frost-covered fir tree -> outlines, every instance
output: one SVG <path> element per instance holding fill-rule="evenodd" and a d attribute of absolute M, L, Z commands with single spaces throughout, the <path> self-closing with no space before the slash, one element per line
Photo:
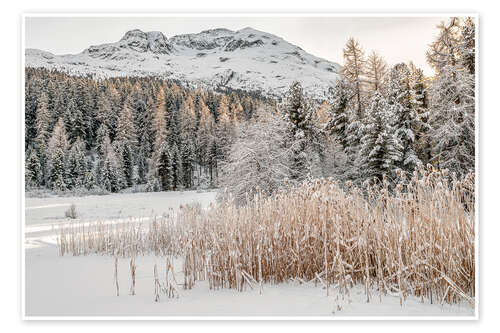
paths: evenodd
<path fill-rule="evenodd" d="M 32 148 L 27 152 L 27 158 L 25 162 L 25 185 L 27 189 L 32 188 L 36 188 L 40 186 L 42 178 L 42 168 L 38 154 L 36 149 Z"/>
<path fill-rule="evenodd" d="M 344 78 L 340 78 L 337 82 L 335 87 L 329 91 L 328 112 L 329 119 L 324 128 L 328 133 L 334 135 L 337 141 L 342 145 L 343 149 L 346 149 L 348 144 L 347 137 L 347 127 L 349 123 L 349 114 L 348 116 L 350 102 L 354 94 L 353 91 L 352 86 L 348 80 Z"/>
<path fill-rule="evenodd" d="M 427 87 L 425 82 L 426 80 L 422 69 L 417 68 L 411 61 L 409 65 L 410 73 L 410 87 L 412 92 L 411 103 L 411 107 L 416 115 L 416 125 L 414 129 L 415 137 L 415 150 L 417 155 L 425 166 L 431 160 L 431 147 L 430 143 L 427 139 L 426 135 L 430 129 L 429 122 L 428 93 Z"/>
<path fill-rule="evenodd" d="M 312 115 L 312 111 L 309 102 L 304 94 L 302 86 L 299 82 L 293 82 L 286 94 L 284 102 L 281 108 L 288 123 L 289 135 L 288 139 L 292 153 L 290 163 L 290 179 L 294 181 L 299 182 L 309 176 L 310 170 L 310 166 L 308 162 L 308 157 L 306 153 L 308 134 L 312 132 L 312 125 L 311 121 Z"/>
<path fill-rule="evenodd" d="M 460 55 L 460 62 L 463 68 L 470 74 L 475 75 L 475 27 L 474 18 L 470 17 L 466 17 L 462 23 L 461 30 L 461 34 L 460 39 L 458 45 L 458 51 Z"/>
<path fill-rule="evenodd" d="M 102 128 L 104 124 L 108 130 L 113 126 L 116 125 L 113 120 L 114 118 L 112 114 L 113 110 L 110 99 L 105 92 L 101 92 L 97 99 L 97 106 L 96 119 L 99 126 L 98 128 Z M 112 133 L 108 133 L 109 135 Z"/>
<path fill-rule="evenodd" d="M 431 129 L 428 133 L 428 137 L 433 144 L 432 162 L 440 168 L 446 168 L 458 174 L 464 174 L 474 169 L 475 163 L 475 74 L 470 71 L 471 67 L 469 62 L 461 57 L 462 54 L 472 55 L 475 51 L 472 51 L 473 43 L 464 43 L 464 35 L 458 18 L 453 18 L 446 24 L 442 23 L 439 27 L 440 33 L 428 52 L 427 57 L 429 64 L 433 66 L 437 74 L 430 90 L 430 121 Z M 469 45 L 471 49 L 467 51 L 465 45 Z"/>
<path fill-rule="evenodd" d="M 413 93 L 410 82 L 410 70 L 406 64 L 400 63 L 392 67 L 389 74 L 388 87 L 388 103 L 390 107 L 387 112 L 393 118 L 389 120 L 394 130 L 394 134 L 399 142 L 401 149 L 400 153 L 401 159 L 397 165 L 399 168 L 408 172 L 413 172 L 422 162 L 418 157 L 415 148 L 415 132 L 419 125 L 419 118 L 413 107 Z"/>
<path fill-rule="evenodd" d="M 357 161 L 361 178 L 367 179 L 376 178 L 382 180 L 384 173 L 389 175 L 396 169 L 401 157 L 402 148 L 394 134 L 394 130 L 391 126 L 390 114 L 388 111 L 390 107 L 385 98 L 380 92 L 375 92 L 371 100 L 371 103 L 367 113 L 366 122 L 362 131 L 363 135 Z"/>
<path fill-rule="evenodd" d="M 195 147 L 192 139 L 184 142 L 182 146 L 182 153 L 181 151 L 182 158 L 182 162 L 183 176 L 182 180 L 184 188 L 192 188 L 193 184 L 194 162 L 196 157 L 195 152 Z"/>
<path fill-rule="evenodd" d="M 134 184 L 134 163 L 135 151 L 137 143 L 137 135 L 134 123 L 135 123 L 134 114 L 134 103 L 133 98 L 130 94 L 125 101 L 118 120 L 118 125 L 116 131 L 114 146 L 117 156 L 122 168 L 122 171 L 126 185 L 130 187 Z"/>
<path fill-rule="evenodd" d="M 68 129 L 69 138 L 70 142 L 74 142 L 78 138 L 85 138 L 86 134 L 86 127 L 82 110 L 76 105 L 76 102 L 71 102 L 72 104 L 74 103 L 75 105 L 74 107 L 68 107 L 67 112 L 71 112 L 69 119 L 69 124 L 67 122 L 67 126 L 69 125 L 69 131 Z"/>
<path fill-rule="evenodd" d="M 69 152 L 66 173 L 67 185 L 68 189 L 75 188 L 79 188 L 85 186 L 85 178 L 87 171 L 87 163 L 85 157 L 85 145 L 83 141 L 78 137 L 72 146 Z"/>
<path fill-rule="evenodd" d="M 161 145 L 157 155 L 156 166 L 155 168 L 157 171 L 158 178 L 161 186 L 161 190 L 165 191 L 172 190 L 173 186 L 174 179 L 172 169 L 172 157 L 170 149 L 166 140 Z"/>
<path fill-rule="evenodd" d="M 214 180 L 216 177 L 218 170 L 217 172 L 218 162 L 217 164 L 220 148 L 218 142 L 215 136 L 213 136 L 209 144 L 206 154 L 207 154 L 205 159 L 209 170 L 210 180 L 210 186 L 214 186 Z"/>
<path fill-rule="evenodd" d="M 99 164 L 99 156 L 96 156 L 96 161 L 95 162 L 89 157 L 86 158 L 86 165 L 87 163 L 85 178 L 84 185 L 87 190 L 94 190 L 99 188 L 98 183 L 97 185 L 98 176 L 97 167 Z"/>
<path fill-rule="evenodd" d="M 172 188 L 174 191 L 177 190 L 182 187 L 183 172 L 181 155 L 177 146 L 178 145 L 174 142 L 171 147 L 171 161 L 172 183 Z"/>
<path fill-rule="evenodd" d="M 126 182 L 125 178 L 123 174 L 122 166 L 113 146 L 110 141 L 108 136 L 104 141 L 105 153 L 103 158 L 100 162 L 99 166 L 98 175 L 99 182 L 102 188 L 110 192 L 116 192 L 122 189 L 126 186 Z"/>
<path fill-rule="evenodd" d="M 135 161 L 137 166 L 137 183 L 142 184 L 146 183 L 147 179 L 148 169 L 148 158 L 150 149 L 149 142 L 145 136 L 140 141 L 139 147 Z"/>
<path fill-rule="evenodd" d="M 117 159 L 123 174 L 125 185 L 129 187 L 134 184 L 134 156 L 132 150 L 132 146 L 124 141 L 115 141 L 113 145 L 116 153 Z"/>
<path fill-rule="evenodd" d="M 142 150 L 145 159 L 150 158 L 152 140 L 151 117 L 147 104 L 141 100 L 138 100 L 135 105 L 135 125 L 137 136 L 139 140 L 139 150 L 143 149 Z"/>
<path fill-rule="evenodd" d="M 96 140 L 96 150 L 98 154 L 102 157 L 105 155 L 106 149 L 105 142 L 107 137 L 108 140 L 109 138 L 109 132 L 108 128 L 106 124 L 102 123 L 98 129 L 97 131 Z"/>

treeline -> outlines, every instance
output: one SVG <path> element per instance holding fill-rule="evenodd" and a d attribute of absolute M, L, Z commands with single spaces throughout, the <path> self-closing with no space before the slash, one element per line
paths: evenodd
<path fill-rule="evenodd" d="M 349 39 L 344 50 L 344 64 L 341 77 L 330 91 L 328 100 L 319 106 L 308 98 L 299 82 L 293 83 L 278 110 L 265 110 L 241 127 L 224 165 L 221 184 L 229 190 L 223 192 L 224 197 L 231 196 L 243 204 L 254 193 L 274 193 L 287 185 L 295 185 L 307 179 L 329 177 L 359 183 L 369 180 L 382 181 L 384 177 L 391 183 L 396 183 L 399 176 L 412 174 L 417 168 L 428 165 L 440 169 L 445 169 L 459 177 L 475 169 L 475 26 L 472 18 L 452 18 L 449 22 L 440 24 L 438 36 L 427 52 L 428 63 L 434 68 L 436 75 L 431 78 L 425 77 L 423 71 L 412 64 L 401 63 L 389 67 L 381 56 L 373 52 L 366 59 L 363 47 L 354 39 Z"/>
<path fill-rule="evenodd" d="M 82 189 L 114 192 L 138 184 L 144 184 L 146 190 L 155 191 L 215 185 L 218 172 L 218 161 L 222 160 L 231 142 L 231 133 L 238 123 L 250 118 L 259 105 L 270 102 L 258 96 L 240 91 L 221 93 L 183 88 L 176 83 L 155 78 L 115 78 L 96 80 L 89 77 L 73 77 L 60 72 L 43 69 L 26 68 L 25 93 L 25 113 L 26 189 L 46 188 L 56 191 Z"/>

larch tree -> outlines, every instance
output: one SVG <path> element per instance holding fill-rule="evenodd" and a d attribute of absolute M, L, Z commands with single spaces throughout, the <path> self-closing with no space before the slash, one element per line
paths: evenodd
<path fill-rule="evenodd" d="M 97 100 L 96 123 L 100 125 L 98 125 L 98 129 L 105 125 L 108 130 L 114 125 L 111 119 L 111 115 L 113 111 L 112 105 L 105 92 L 101 92 L 98 97 Z M 108 135 L 112 135 L 109 132 Z"/>
<path fill-rule="evenodd" d="M 366 76 L 369 89 L 372 93 L 376 91 L 383 92 L 383 84 L 388 70 L 386 61 L 378 54 L 374 50 L 369 56 L 366 62 Z"/>
<path fill-rule="evenodd" d="M 66 169 L 67 153 L 69 145 L 64 122 L 60 117 L 55 126 L 49 142 L 48 152 L 49 176 L 49 183 L 52 189 L 58 191 L 63 191 L 67 189 L 66 178 Z"/>
<path fill-rule="evenodd" d="M 50 122 L 50 115 L 49 111 L 48 98 L 46 93 L 42 93 L 38 103 L 36 111 L 35 126 L 36 135 L 34 139 L 34 148 L 37 150 L 36 155 L 38 159 L 38 163 L 40 163 L 41 173 L 39 181 L 39 185 L 45 185 L 46 181 L 44 176 L 46 172 L 47 167 L 47 163 L 48 155 L 47 157 L 48 142 L 50 138 L 49 126 Z"/>
<path fill-rule="evenodd" d="M 134 115 L 134 102 L 132 96 L 128 96 L 126 100 L 120 113 L 116 130 L 116 135 L 115 140 L 122 142 L 134 148 L 137 143 L 137 135 L 135 126 Z"/>
<path fill-rule="evenodd" d="M 344 61 L 344 65 L 342 69 L 342 75 L 352 83 L 354 91 L 354 108 L 358 119 L 362 119 L 364 116 L 365 92 L 366 78 L 365 79 L 366 69 L 366 61 L 364 57 L 364 52 L 358 41 L 351 37 L 343 50 Z"/>
<path fill-rule="evenodd" d="M 165 141 L 167 137 L 166 110 L 166 102 L 164 89 L 159 89 L 158 93 L 156 97 L 156 102 L 155 109 L 152 126 L 153 128 L 155 139 L 154 143 L 153 152 L 159 151 L 161 146 Z"/>
<path fill-rule="evenodd" d="M 216 137 L 215 143 L 216 145 L 215 150 L 215 156 L 218 160 L 222 160 L 226 157 L 228 149 L 234 137 L 234 119 L 230 113 L 229 103 L 226 96 L 222 96 L 219 102 L 217 110 L 218 119 L 215 130 Z"/>
<path fill-rule="evenodd" d="M 212 168 L 211 162 L 212 160 L 210 156 L 211 153 L 210 148 L 213 145 L 215 133 L 215 121 L 213 116 L 208 107 L 201 101 L 199 103 L 199 124 L 197 136 L 197 142 L 198 152 L 197 150 L 198 159 L 203 166 L 210 169 Z"/>

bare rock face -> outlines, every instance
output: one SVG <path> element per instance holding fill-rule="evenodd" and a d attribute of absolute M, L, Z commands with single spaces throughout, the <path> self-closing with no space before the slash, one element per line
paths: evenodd
<path fill-rule="evenodd" d="M 127 31 L 118 42 L 90 46 L 81 53 L 70 55 L 54 55 L 48 52 L 30 49 L 26 49 L 26 67 L 42 67 L 64 71 L 72 75 L 93 75 L 99 77 L 134 76 L 154 76 L 174 79 L 190 85 L 204 88 L 219 89 L 226 87 L 251 91 L 257 91 L 268 96 L 280 96 L 286 91 L 293 81 L 301 82 L 306 92 L 313 97 L 323 98 L 329 88 L 335 84 L 340 68 L 338 64 L 314 56 L 277 36 L 250 28 L 246 28 L 236 31 L 221 28 L 206 30 L 199 33 L 178 35 L 168 38 L 160 31 L 144 32 L 138 29 Z"/>

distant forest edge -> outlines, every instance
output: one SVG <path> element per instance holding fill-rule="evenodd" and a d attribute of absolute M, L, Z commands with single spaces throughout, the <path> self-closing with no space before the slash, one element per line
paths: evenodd
<path fill-rule="evenodd" d="M 475 26 L 472 18 L 452 18 L 438 27 L 436 39 L 427 52 L 428 63 L 435 69 L 436 75 L 428 79 L 416 65 L 402 63 L 389 67 L 381 56 L 373 52 L 367 58 L 359 42 L 350 38 L 344 49 L 344 63 L 341 77 L 331 89 L 327 100 L 310 99 L 299 82 L 293 83 L 281 101 L 265 98 L 256 93 L 227 90 L 212 91 L 186 88 L 175 82 L 151 77 L 127 77 L 103 79 L 68 75 L 54 70 L 26 68 L 25 93 L 25 182 L 27 190 L 47 189 L 55 192 L 80 191 L 89 193 L 116 192 L 129 188 L 146 191 L 156 191 L 219 187 L 227 188 L 226 193 L 242 202 L 257 191 L 271 194 L 286 186 L 298 184 L 308 179 L 327 177 L 357 182 L 391 180 L 425 166 L 448 170 L 460 177 L 475 169 Z"/>
<path fill-rule="evenodd" d="M 157 159 L 161 180 L 151 182 L 152 190 L 171 190 L 214 185 L 217 172 L 217 160 L 221 160 L 224 148 L 227 143 L 227 128 L 250 119 L 258 106 L 267 103 L 265 99 L 242 91 L 231 91 L 223 94 L 207 91 L 186 89 L 172 82 L 154 78 L 115 78 L 96 80 L 86 77 L 69 76 L 60 72 L 41 69 L 26 68 L 26 143 L 27 170 L 34 170 L 27 179 L 27 186 L 41 186 L 60 191 L 77 187 L 101 187 L 105 190 L 115 192 L 135 184 L 147 184 L 150 166 L 153 157 Z"/>

